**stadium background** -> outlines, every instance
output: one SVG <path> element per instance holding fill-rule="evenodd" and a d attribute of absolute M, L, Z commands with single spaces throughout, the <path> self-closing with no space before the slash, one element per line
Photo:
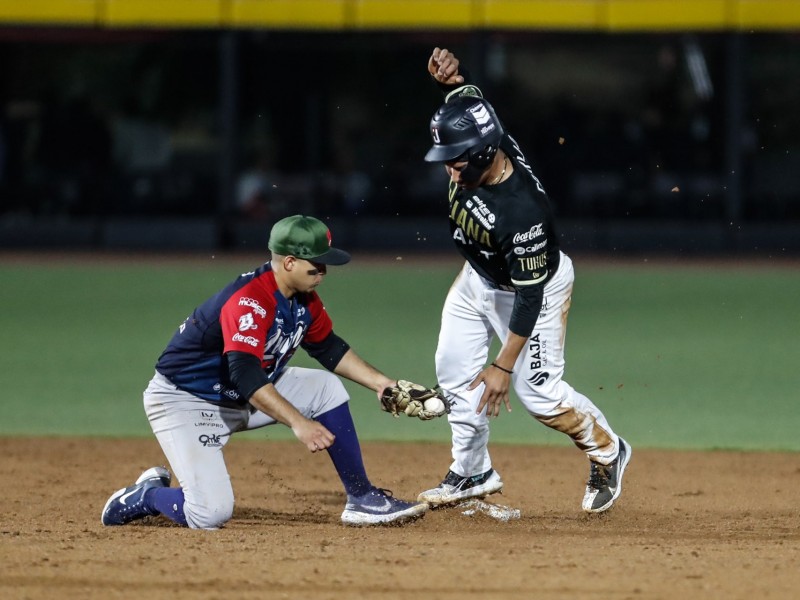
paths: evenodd
<path fill-rule="evenodd" d="M 263 242 L 264 223 L 301 210 L 332 220 L 346 246 L 370 249 L 418 248 L 421 252 L 449 248 L 439 214 L 443 174 L 420 160 L 428 144 L 426 124 L 440 98 L 422 69 L 433 44 L 458 49 L 526 150 L 557 206 L 567 249 L 574 251 L 755 254 L 761 256 L 796 254 L 800 248 L 800 181 L 797 176 L 800 123 L 796 78 L 800 65 L 800 7 L 788 0 L 455 0 L 432 2 L 377 0 L 201 0 L 161 2 L 120 0 L 3 0 L 0 13 L 0 246 L 13 247 L 248 249 Z"/>

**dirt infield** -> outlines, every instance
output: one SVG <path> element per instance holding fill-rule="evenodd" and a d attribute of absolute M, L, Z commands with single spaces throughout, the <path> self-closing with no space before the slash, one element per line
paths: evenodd
<path fill-rule="evenodd" d="M 581 513 L 579 503 L 588 469 L 582 454 L 571 448 L 496 446 L 493 451 L 495 466 L 503 475 L 507 490 L 492 500 L 521 510 L 521 520 L 504 523 L 483 515 L 465 516 L 455 509 L 440 509 L 405 527 L 352 529 L 338 523 L 345 499 L 327 455 L 310 455 L 296 442 L 232 440 L 225 452 L 238 500 L 233 519 L 224 529 L 212 533 L 182 529 L 159 519 L 108 529 L 98 523 L 102 506 L 112 491 L 133 481 L 144 468 L 164 462 L 156 440 L 56 439 L 0 439 L 2 490 L 0 526 L 0 598 L 292 598 L 335 599 L 372 598 L 502 599 L 591 597 L 596 598 L 797 598 L 800 587 L 800 454 L 663 452 L 635 449 L 620 504 L 607 514 L 592 516 Z M 374 482 L 406 498 L 440 479 L 450 459 L 446 445 L 364 444 L 365 462 Z"/>

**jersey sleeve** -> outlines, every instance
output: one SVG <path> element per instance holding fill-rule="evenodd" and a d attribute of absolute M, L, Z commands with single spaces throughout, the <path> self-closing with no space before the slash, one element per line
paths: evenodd
<path fill-rule="evenodd" d="M 542 307 L 544 286 L 552 275 L 549 271 L 548 258 L 551 241 L 547 238 L 550 228 L 546 226 L 547 216 L 530 203 L 508 203 L 516 208 L 524 206 L 525 210 L 512 210 L 503 216 L 505 234 L 501 240 L 501 250 L 504 254 L 516 295 L 509 324 L 510 331 L 523 337 L 530 337 Z"/>
<path fill-rule="evenodd" d="M 224 353 L 234 351 L 256 355 L 260 361 L 263 356 L 267 333 L 275 317 L 275 308 L 274 303 L 269 303 L 253 295 L 248 295 L 249 288 L 245 286 L 239 293 L 235 294 L 224 304 L 220 313 L 220 323 L 223 337 Z"/>
<path fill-rule="evenodd" d="M 320 298 L 316 292 L 310 292 L 307 306 L 311 314 L 311 322 L 308 330 L 304 337 L 304 342 L 315 344 L 322 342 L 333 330 L 333 324 Z"/>
<path fill-rule="evenodd" d="M 548 216 L 532 202 L 508 202 L 509 208 L 502 216 L 502 223 L 499 229 L 503 232 L 499 240 L 500 248 L 505 257 L 512 283 L 518 289 L 542 284 L 548 280 L 551 274 L 548 269 L 548 253 L 552 244 L 558 241 L 549 239 L 548 233 L 550 229 L 547 224 Z"/>

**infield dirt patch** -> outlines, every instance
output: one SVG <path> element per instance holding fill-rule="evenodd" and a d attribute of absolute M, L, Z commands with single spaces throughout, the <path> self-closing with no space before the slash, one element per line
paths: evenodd
<path fill-rule="evenodd" d="M 100 511 L 111 492 L 132 482 L 146 467 L 165 463 L 156 440 L 60 439 L 0 439 L 2 490 L 0 521 L 0 598 L 277 598 L 342 599 L 365 598 L 451 599 L 594 598 L 797 598 L 800 587 L 800 454 L 665 452 L 634 448 L 622 498 L 614 509 L 604 515 L 584 515 L 579 507 L 588 467 L 582 453 L 572 448 L 494 446 L 493 459 L 505 482 L 505 492 L 489 499 L 521 510 L 521 519 L 504 523 L 484 515 L 464 516 L 456 509 L 439 509 L 404 527 L 352 529 L 339 524 L 345 497 L 327 455 L 311 455 L 297 442 L 232 440 L 225 451 L 238 505 L 227 527 L 213 533 L 179 528 L 159 518 L 111 529 L 99 524 Z M 407 499 L 439 481 L 449 465 L 449 448 L 444 445 L 365 443 L 365 461 L 373 482 Z"/>

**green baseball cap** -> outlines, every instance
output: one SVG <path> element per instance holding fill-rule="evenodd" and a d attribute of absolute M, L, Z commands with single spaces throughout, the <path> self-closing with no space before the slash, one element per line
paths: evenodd
<path fill-rule="evenodd" d="M 323 264 L 334 265 L 340 265 L 348 263 L 352 257 L 347 252 L 331 247 L 331 233 L 327 226 L 316 218 L 300 215 L 295 215 L 282 219 L 275 223 L 271 230 L 268 247 L 271 252 L 284 256 L 291 256 Z"/>

